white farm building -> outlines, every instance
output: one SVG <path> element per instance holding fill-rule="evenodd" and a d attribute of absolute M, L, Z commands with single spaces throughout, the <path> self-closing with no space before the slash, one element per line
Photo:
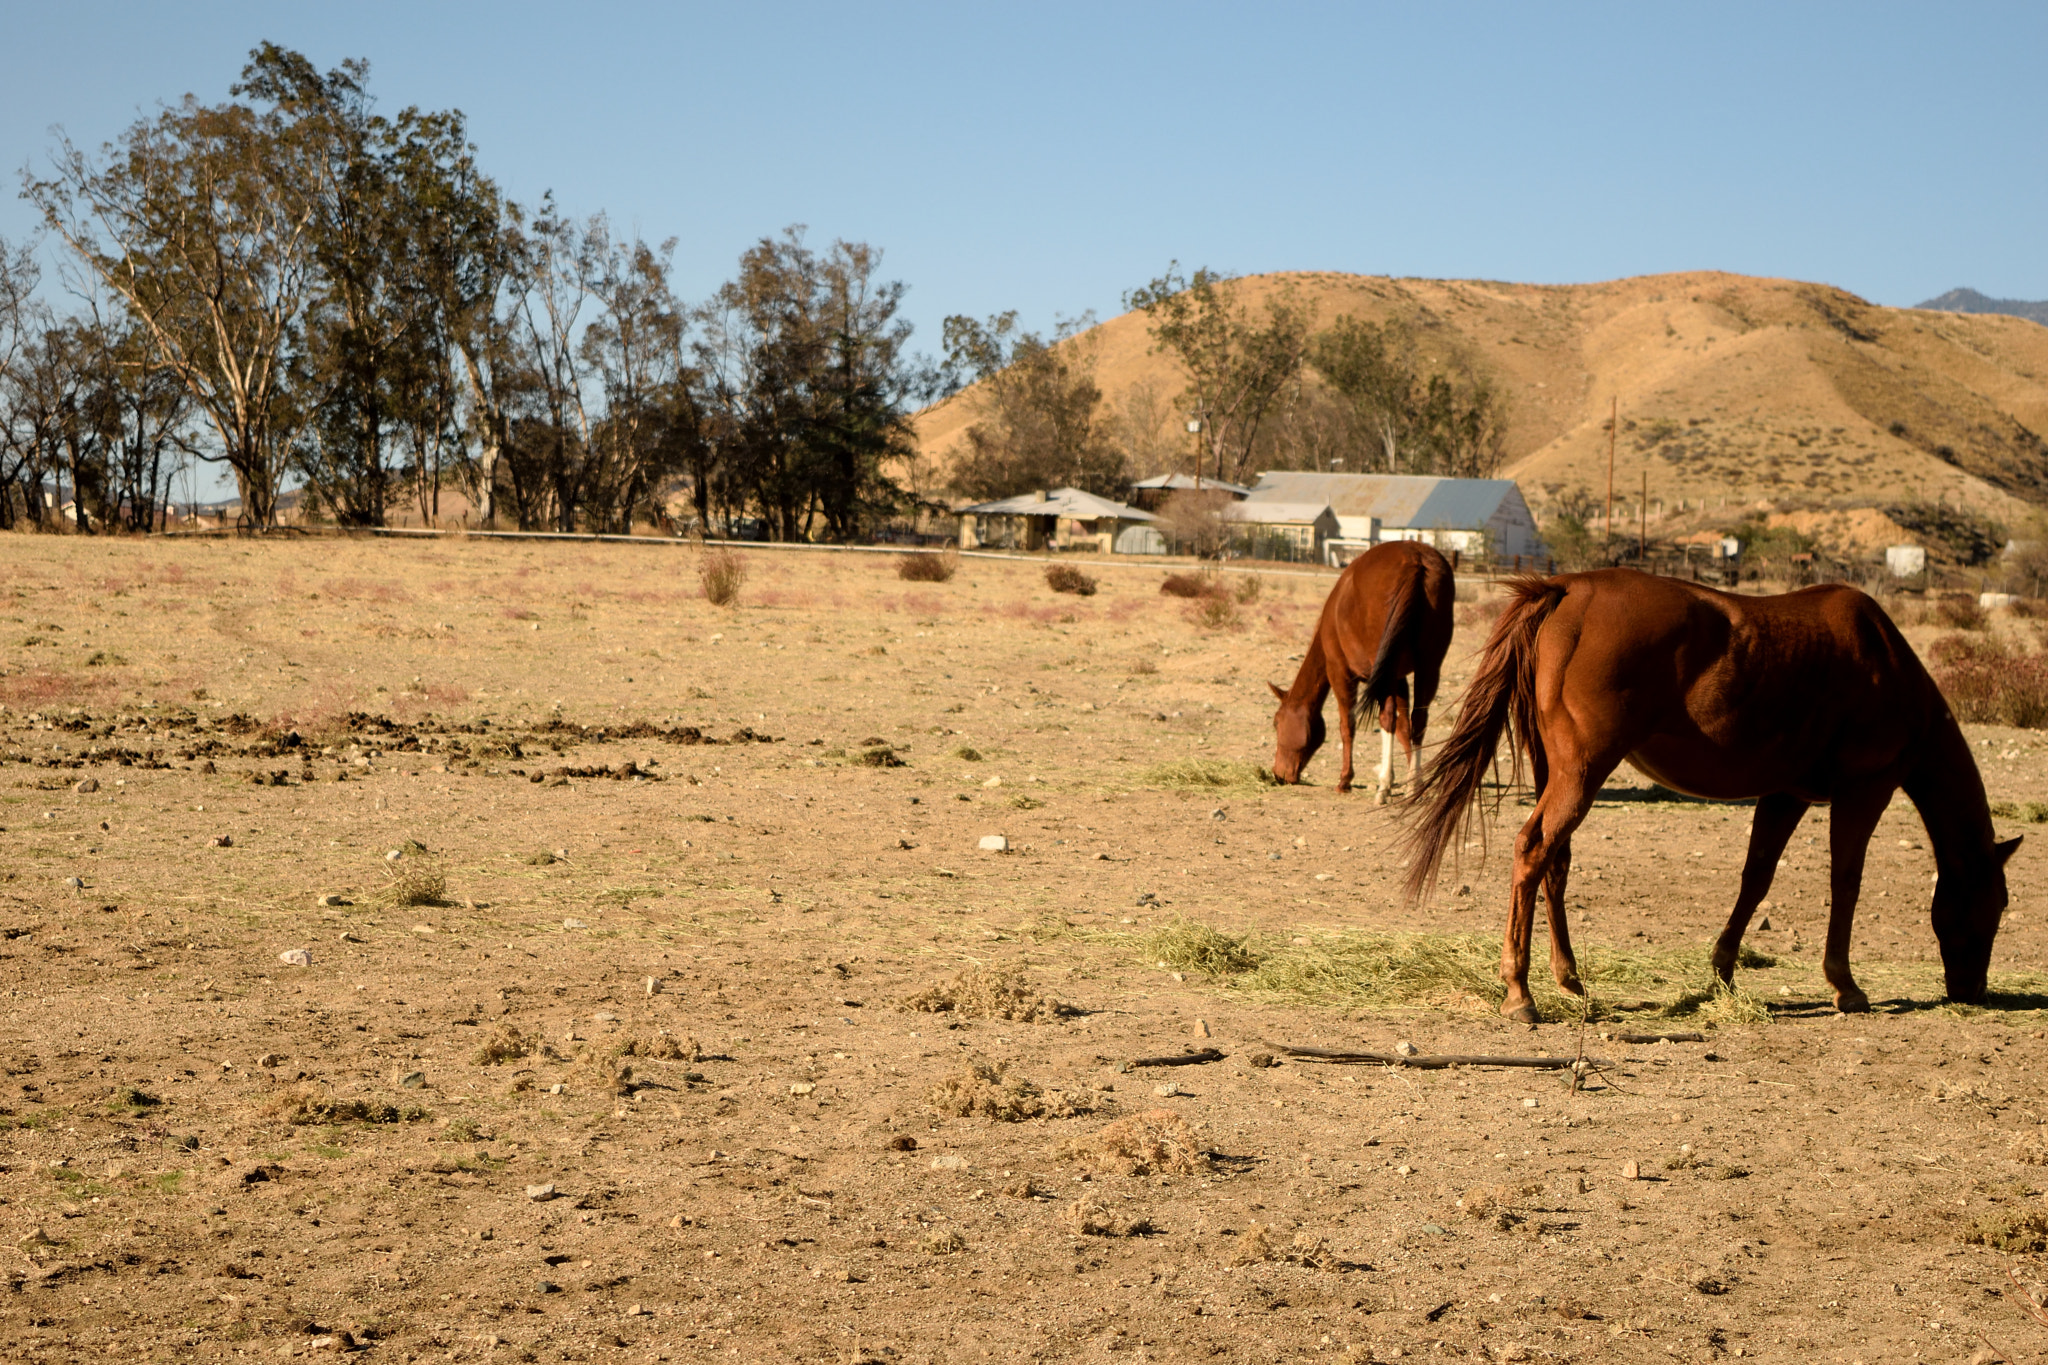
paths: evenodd
<path fill-rule="evenodd" d="M 1446 553 L 1530 559 L 1546 553 L 1532 514 L 1515 481 L 1500 479 L 1461 479 L 1444 477 L 1275 471 L 1262 473 L 1244 501 L 1230 509 L 1233 522 L 1260 523 L 1267 507 L 1276 522 L 1295 523 L 1302 507 L 1327 505 L 1335 521 L 1335 539 L 1341 544 L 1363 547 L 1391 540 L 1420 540 Z"/>

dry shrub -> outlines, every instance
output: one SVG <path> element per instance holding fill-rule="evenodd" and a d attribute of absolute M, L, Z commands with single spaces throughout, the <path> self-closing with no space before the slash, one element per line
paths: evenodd
<path fill-rule="evenodd" d="M 727 547 L 704 552 L 698 568 L 698 574 L 704 598 L 714 606 L 728 606 L 736 601 L 747 576 L 746 563 L 741 555 Z"/>
<path fill-rule="evenodd" d="M 941 1231 L 935 1231 L 922 1238 L 919 1244 L 921 1250 L 928 1255 L 943 1255 L 966 1251 L 968 1244 L 964 1236 L 958 1230 L 948 1229 Z"/>
<path fill-rule="evenodd" d="M 2048 1165 L 2048 1138 L 2040 1128 L 2020 1136 L 2014 1143 L 2010 1152 L 2010 1159 L 2024 1164 L 2041 1166 Z"/>
<path fill-rule="evenodd" d="M 1079 1011 L 1035 990 L 1021 974 L 1001 969 L 976 967 L 963 971 L 947 983 L 932 986 L 899 1002 L 899 1007 L 905 1011 L 938 1013 L 953 1012 L 963 1017 L 996 1019 L 1019 1022 L 1044 1022 Z"/>
<path fill-rule="evenodd" d="M 1324 1269 L 1336 1264 L 1326 1240 L 1305 1231 L 1299 1232 L 1284 1246 L 1277 1242 L 1278 1233 L 1271 1225 L 1251 1224 L 1240 1237 L 1232 1261 L 1239 1266 L 1269 1262 L 1282 1262 L 1301 1265 L 1311 1269 Z"/>
<path fill-rule="evenodd" d="M 1096 595 L 1097 581 L 1073 566 L 1056 564 L 1047 566 L 1044 578 L 1053 592 L 1085 596 Z"/>
<path fill-rule="evenodd" d="M 1993 637 L 1974 638 L 1960 634 L 1937 639 L 1929 649 L 1930 671 L 1957 717 L 1963 721 L 2004 724 L 2022 728 L 2048 728 L 2048 655 L 2022 651 Z"/>
<path fill-rule="evenodd" d="M 1201 629 L 1222 631 L 1236 629 L 1243 623 L 1238 603 L 1227 595 L 1204 596 L 1189 603 L 1182 614 L 1189 623 Z"/>
<path fill-rule="evenodd" d="M 336 1124 L 349 1122 L 382 1123 L 416 1122 L 428 1117 L 427 1110 L 418 1106 L 402 1107 L 356 1099 L 341 1099 L 312 1088 L 296 1088 L 276 1092 L 264 1107 L 265 1115 L 281 1118 L 291 1125 Z"/>
<path fill-rule="evenodd" d="M 1263 593 L 1263 578 L 1258 574 L 1254 573 L 1246 575 L 1240 579 L 1232 594 L 1237 604 L 1241 606 L 1248 606 L 1258 601 Z"/>
<path fill-rule="evenodd" d="M 1930 606 L 1929 614 L 1936 623 L 1955 629 L 1970 631 L 1983 631 L 1988 627 L 1989 619 L 1976 598 L 1968 593 L 1951 593 L 1944 595 Z"/>
<path fill-rule="evenodd" d="M 526 1038 L 515 1025 L 505 1023 L 498 1026 L 472 1054 L 472 1062 L 479 1066 L 488 1066 L 522 1058 L 534 1050 L 535 1042 Z"/>
<path fill-rule="evenodd" d="M 1148 1218 L 1140 1217 L 1127 1219 L 1119 1216 L 1106 1203 L 1091 1195 L 1085 1195 L 1061 1211 L 1061 1219 L 1072 1232 L 1080 1236 L 1125 1237 L 1152 1235 L 1156 1230 Z"/>
<path fill-rule="evenodd" d="M 1984 1246 L 1992 1250 L 2016 1255 L 2048 1252 L 2048 1212 L 2033 1210 L 2002 1210 L 1989 1213 L 1961 1237 L 1965 1243 Z"/>
<path fill-rule="evenodd" d="M 1019 1122 L 1042 1117 L 1063 1118 L 1093 1112 L 1094 1106 L 1085 1098 L 1077 1099 L 1060 1092 L 1049 1096 L 1029 1080 L 1009 1074 L 1005 1065 L 976 1058 L 966 1071 L 944 1079 L 928 1093 L 928 1102 L 938 1114 L 954 1117 L 983 1117 L 1005 1122 Z"/>
<path fill-rule="evenodd" d="M 1205 572 L 1168 574 L 1161 584 L 1160 591 L 1163 595 L 1188 599 L 1196 599 L 1225 596 L 1225 590 L 1215 574 Z"/>
<path fill-rule="evenodd" d="M 958 571 L 959 559 L 957 552 L 950 550 L 941 553 L 905 553 L 897 556 L 896 567 L 897 576 L 903 580 L 917 582 L 946 582 L 951 580 Z"/>
<path fill-rule="evenodd" d="M 1214 1169 L 1208 1154 L 1201 1150 L 1185 1118 L 1166 1109 L 1156 1109 L 1113 1122 L 1095 1134 L 1073 1140 L 1062 1146 L 1057 1154 L 1072 1161 L 1103 1162 L 1128 1175 L 1161 1174 L 1202 1174 Z"/>

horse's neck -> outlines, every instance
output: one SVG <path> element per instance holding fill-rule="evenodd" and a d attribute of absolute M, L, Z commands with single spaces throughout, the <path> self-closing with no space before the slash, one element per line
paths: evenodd
<path fill-rule="evenodd" d="M 1905 781 L 1905 791 L 1918 809 L 1930 838 L 1938 868 L 1982 857 L 1992 846 L 1995 836 L 1982 777 L 1968 743 L 1952 716 L 1943 715 L 1936 723 L 1921 761 Z"/>
<path fill-rule="evenodd" d="M 1287 705 L 1315 709 L 1320 707 L 1329 690 L 1329 679 L 1320 626 L 1312 639 L 1295 678 L 1286 696 Z"/>

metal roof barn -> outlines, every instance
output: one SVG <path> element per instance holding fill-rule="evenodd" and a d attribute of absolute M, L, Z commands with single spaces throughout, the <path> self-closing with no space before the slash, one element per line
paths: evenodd
<path fill-rule="evenodd" d="M 1262 473 L 1245 503 L 1327 503 L 1335 514 L 1343 537 L 1364 540 L 1379 539 L 1425 540 L 1446 551 L 1454 549 L 1470 554 L 1489 548 L 1495 556 L 1539 557 L 1545 550 L 1528 506 L 1513 480 L 1479 480 L 1407 475 L 1330 474 L 1304 471 L 1273 471 Z"/>

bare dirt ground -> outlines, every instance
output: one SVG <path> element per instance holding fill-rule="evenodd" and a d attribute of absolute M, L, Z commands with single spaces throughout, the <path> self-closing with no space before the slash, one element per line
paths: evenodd
<path fill-rule="evenodd" d="M 1619 775 L 1582 835 L 1572 914 L 1603 1009 L 1591 1026 L 1507 1027 L 1488 992 L 1506 869 L 1469 861 L 1434 905 L 1399 904 L 1393 815 L 1335 790 L 1333 755 L 1290 790 L 1247 779 L 1269 756 L 1269 680 L 1289 676 L 1326 582 L 1277 576 L 1220 628 L 1195 624 L 1150 569 L 1103 568 L 1096 597 L 1055 597 L 1031 565 L 970 560 L 950 584 L 902 584 L 885 557 L 758 552 L 740 606 L 714 610 L 696 595 L 694 551 L 561 544 L 8 540 L 0 544 L 0 974 L 1 1359 L 186 1359 L 360 1351 L 377 1360 L 865 1361 L 1398 1359 L 1891 1361 L 2038 1358 L 2048 1341 L 2015 1283 L 2044 1278 L 2043 850 L 2021 850 L 1987 1010 L 1940 1005 L 1923 832 L 1902 802 L 1875 842 L 1855 956 L 1877 1012 L 1836 1018 L 1818 968 L 1826 866 L 1822 812 L 1793 840 L 1739 997 L 1704 996 L 1704 949 L 1732 901 L 1748 810 L 1673 799 Z M 1275 1044 L 1568 1057 L 1584 1044 L 1616 1065 L 1575 1094 L 1555 1072 L 1254 1064 Z M 1971 728 L 1995 800 L 2048 799 L 2040 737 Z M 1206 1065 L 1119 1070 L 1119 1063 L 1210 1046 L 1227 1055 Z M 1455 647 L 1453 697 L 1484 624 L 1469 612 Z M 1623 1030 L 1702 1030 L 1705 1042 L 1628 1044 Z"/>

